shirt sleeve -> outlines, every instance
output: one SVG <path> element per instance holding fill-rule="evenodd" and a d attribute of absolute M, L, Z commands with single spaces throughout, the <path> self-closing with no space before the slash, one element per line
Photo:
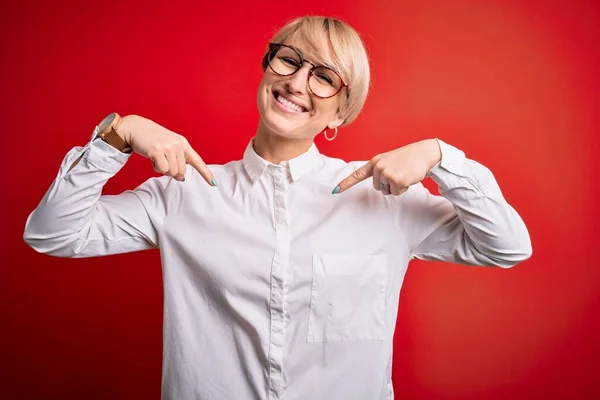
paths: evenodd
<path fill-rule="evenodd" d="M 167 213 L 167 187 L 173 180 L 167 177 L 151 178 L 133 190 L 129 190 L 117 195 L 102 195 L 102 189 L 106 182 L 122 168 L 131 154 L 123 153 L 101 140 L 92 140 L 84 147 L 76 147 L 69 151 L 63 160 L 57 176 L 34 211 L 27 218 L 23 237 L 26 243 L 38 252 L 59 257 L 81 258 L 123 253 L 155 248 L 159 246 L 159 232 Z M 81 156 L 79 163 L 69 171 L 70 166 Z"/>
<path fill-rule="evenodd" d="M 492 173 L 488 168 L 473 160 L 468 159 L 462 151 L 438 139 L 442 155 L 442 160 L 427 173 L 438 185 L 441 196 L 431 194 L 421 183 L 411 186 L 408 191 L 398 198 L 400 211 L 398 215 L 402 232 L 411 252 L 411 258 L 434 261 L 445 261 L 469 265 L 479 265 L 498 266 L 507 268 L 531 257 L 532 251 L 529 233 L 522 219 L 516 211 L 505 199 Z"/>

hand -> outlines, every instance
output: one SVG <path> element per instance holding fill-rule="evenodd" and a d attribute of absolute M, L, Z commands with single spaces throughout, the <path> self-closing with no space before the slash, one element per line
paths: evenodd
<path fill-rule="evenodd" d="M 128 115 L 123 117 L 122 121 L 118 128 L 117 132 L 132 149 L 136 153 L 151 159 L 155 171 L 164 175 L 171 176 L 182 182 L 185 178 L 186 164 L 189 164 L 198 171 L 203 178 L 212 186 L 217 186 L 212 173 L 198 154 L 191 146 L 184 136 L 177 134 L 146 118 L 136 115 Z"/>
<path fill-rule="evenodd" d="M 426 139 L 374 157 L 366 164 L 341 181 L 338 186 L 334 189 L 333 194 L 341 193 L 360 182 L 373 176 L 373 187 L 386 195 L 399 195 L 407 191 L 408 187 L 423 180 L 431 168 L 441 160 L 441 152 L 437 139 Z"/>

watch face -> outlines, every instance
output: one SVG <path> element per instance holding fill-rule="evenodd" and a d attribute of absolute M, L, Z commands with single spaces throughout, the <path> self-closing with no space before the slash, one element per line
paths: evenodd
<path fill-rule="evenodd" d="M 111 113 L 102 120 L 99 125 L 99 132 L 102 132 L 106 130 L 112 123 L 115 118 L 115 113 Z"/>

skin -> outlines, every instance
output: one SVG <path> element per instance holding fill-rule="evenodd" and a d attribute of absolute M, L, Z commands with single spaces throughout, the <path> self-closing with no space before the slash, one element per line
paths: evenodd
<path fill-rule="evenodd" d="M 275 164 L 298 156 L 308 150 L 315 138 L 324 128 L 333 129 L 343 123 L 338 114 L 341 101 L 345 95 L 345 88 L 334 97 L 326 99 L 319 98 L 311 93 L 307 84 L 308 75 L 312 65 L 306 62 L 295 74 L 281 77 L 267 68 L 258 89 L 258 105 L 261 118 L 257 129 L 254 150 L 263 158 Z M 399 195 L 405 192 L 409 186 L 425 179 L 427 172 L 442 158 L 436 139 L 427 139 L 389 152 L 377 155 L 364 166 L 342 181 L 333 189 L 333 194 L 341 193 L 358 183 L 372 176 L 374 189 L 378 190 L 385 194 Z M 280 93 L 295 103 L 305 107 L 307 112 L 290 114 L 283 110 L 274 97 L 273 92 Z M 315 56 L 306 50 L 309 46 L 301 40 L 294 40 L 289 44 L 304 50 L 305 58 L 311 62 Z M 320 55 L 324 60 L 331 60 L 327 44 L 321 42 Z"/>
<path fill-rule="evenodd" d="M 308 89 L 307 80 L 312 65 L 306 61 L 295 74 L 287 76 L 276 75 L 270 68 L 266 69 L 259 85 L 257 96 L 257 103 L 260 115 L 253 148 L 262 158 L 275 164 L 295 158 L 308 150 L 317 135 L 326 128 L 333 129 L 344 123 L 337 113 L 345 98 L 347 88 L 343 88 L 337 95 L 327 99 L 317 97 Z M 370 161 L 338 183 L 333 189 L 332 194 L 340 194 L 362 181 L 372 177 L 374 189 L 385 195 L 401 195 L 412 185 L 425 179 L 429 170 L 441 160 L 441 151 L 436 139 L 425 139 L 388 152 L 375 155 Z M 192 147 L 185 137 L 169 130 L 148 119 L 135 115 L 129 115 L 124 117 L 117 131 L 134 152 L 151 159 L 155 171 L 183 181 L 187 163 L 193 166 L 210 186 L 218 186 L 214 176 L 200 156 Z M 316 58 L 309 45 L 299 38 L 288 43 L 302 50 L 306 60 L 314 64 Z M 301 112 L 291 110 L 278 102 L 275 97 L 275 92 L 306 109 Z M 331 63 L 328 44 L 324 42 L 319 45 L 319 58 Z"/>
<path fill-rule="evenodd" d="M 343 121 L 338 117 L 338 110 L 347 93 L 345 88 L 333 97 L 325 99 L 315 96 L 308 88 L 307 81 L 312 65 L 306 61 L 297 72 L 288 76 L 279 76 L 267 67 L 258 88 L 257 100 L 259 112 L 261 117 L 257 128 L 254 148 L 258 155 L 274 164 L 297 157 L 309 149 L 316 135 L 326 128 L 333 129 L 341 125 Z M 287 110 L 275 98 L 274 91 L 293 102 L 304 107 L 307 111 L 299 113 Z M 314 54 L 309 51 L 309 45 L 301 40 L 293 40 L 289 44 L 303 50 L 305 59 L 316 65 Z M 331 60 L 328 46 L 323 45 L 321 55 L 324 60 Z"/>
<path fill-rule="evenodd" d="M 432 167 L 441 160 L 441 150 L 436 139 L 425 139 L 391 151 L 386 153 L 379 154 L 374 157 L 366 164 L 341 181 L 333 190 L 333 194 L 342 193 L 358 183 L 372 177 L 374 189 L 380 191 L 385 195 L 400 195 L 407 191 L 410 186 L 423 180 Z"/>

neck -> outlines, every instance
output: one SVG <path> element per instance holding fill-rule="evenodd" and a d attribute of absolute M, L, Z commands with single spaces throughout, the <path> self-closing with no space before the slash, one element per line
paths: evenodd
<path fill-rule="evenodd" d="M 291 159 L 295 158 L 309 150 L 313 142 L 312 139 L 300 138 L 286 138 L 272 132 L 260 121 L 257 130 L 254 142 L 254 149 L 257 154 L 264 159 L 274 164 L 278 164 L 283 161 L 287 161 Z"/>

